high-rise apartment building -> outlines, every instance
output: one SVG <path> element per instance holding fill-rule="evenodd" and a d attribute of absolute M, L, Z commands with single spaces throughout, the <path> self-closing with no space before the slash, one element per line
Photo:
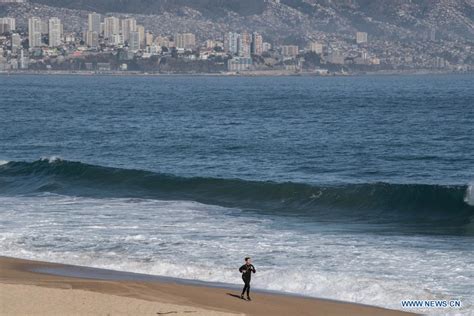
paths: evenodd
<path fill-rule="evenodd" d="M 263 39 L 262 35 L 256 32 L 255 31 L 252 35 L 252 39 L 251 50 L 252 54 L 259 55 L 261 55 L 263 52 Z"/>
<path fill-rule="evenodd" d="M 135 31 L 131 31 L 129 35 L 129 42 L 128 40 L 129 46 L 129 50 L 133 52 L 136 52 L 140 50 L 140 37 L 139 32 Z"/>
<path fill-rule="evenodd" d="M 1 20 L 0 22 L 0 34 L 1 34 L 5 33 L 10 32 L 10 26 L 8 24 L 4 23 L 3 24 Z"/>
<path fill-rule="evenodd" d="M 152 33 L 150 32 L 146 32 L 145 37 L 145 44 L 146 46 L 150 46 L 152 45 L 154 41 L 154 37 Z"/>
<path fill-rule="evenodd" d="M 54 17 L 49 19 L 49 25 L 48 29 L 49 33 L 49 47 L 56 47 L 60 46 L 61 42 L 62 31 L 61 22 L 59 18 Z"/>
<path fill-rule="evenodd" d="M 29 18 L 28 25 L 29 46 L 31 48 L 33 48 L 42 46 L 42 40 L 41 36 L 42 22 L 40 18 L 36 17 Z"/>
<path fill-rule="evenodd" d="M 232 32 L 229 32 L 224 34 L 224 50 L 225 52 L 233 55 L 237 55 L 239 51 L 239 42 L 240 34 Z"/>
<path fill-rule="evenodd" d="M 5 29 L 8 29 L 8 31 L 15 31 L 16 29 L 16 22 L 15 18 L 6 17 L 4 18 L 0 18 L 0 25 L 6 25 Z"/>
<path fill-rule="evenodd" d="M 97 13 L 92 13 L 88 15 L 88 31 L 91 32 L 95 32 L 98 34 L 102 33 L 101 32 L 101 15 Z"/>
<path fill-rule="evenodd" d="M 157 46 L 161 47 L 165 47 L 169 48 L 170 47 L 174 47 L 174 42 L 170 41 L 171 40 L 167 37 L 161 36 L 157 36 L 154 41 Z"/>
<path fill-rule="evenodd" d="M 183 33 L 181 34 L 176 34 L 175 38 L 175 42 L 176 48 L 181 49 L 194 49 L 196 45 L 196 39 L 194 34 L 190 33 Z"/>
<path fill-rule="evenodd" d="M 88 31 L 86 35 L 86 44 L 91 48 L 97 48 L 99 45 L 99 34 L 96 32 L 92 31 Z"/>
<path fill-rule="evenodd" d="M 140 25 L 137 25 L 136 31 L 139 33 L 139 38 L 140 48 L 144 48 L 145 46 L 145 30 L 144 26 Z"/>
<path fill-rule="evenodd" d="M 108 17 L 104 19 L 104 38 L 108 40 L 111 40 L 114 35 L 116 35 L 120 34 L 120 19 L 116 17 Z"/>
<path fill-rule="evenodd" d="M 42 21 L 41 24 L 41 33 L 43 34 L 47 34 L 49 33 L 49 29 L 48 29 L 49 27 L 48 20 L 44 21 Z"/>
<path fill-rule="evenodd" d="M 130 38 L 130 34 L 131 32 L 135 32 L 137 31 L 137 27 L 136 20 L 133 18 L 128 18 L 121 21 L 122 26 L 121 31 L 123 38 L 124 41 L 128 41 Z"/>
<path fill-rule="evenodd" d="M 17 33 L 13 33 L 11 37 L 11 49 L 13 53 L 17 53 L 21 47 L 21 36 Z"/>
<path fill-rule="evenodd" d="M 240 35 L 239 39 L 238 44 L 239 42 L 238 52 L 239 50 L 239 56 L 244 57 L 250 57 L 251 53 L 251 37 L 249 33 L 248 32 L 244 32 Z"/>
<path fill-rule="evenodd" d="M 20 56 L 19 60 L 20 64 L 20 69 L 28 69 L 29 65 L 28 62 L 28 58 L 25 54 L 23 49 L 21 49 L 20 52 Z"/>

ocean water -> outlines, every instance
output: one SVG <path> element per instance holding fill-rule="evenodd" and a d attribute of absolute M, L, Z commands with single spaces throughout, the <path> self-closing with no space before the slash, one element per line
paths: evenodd
<path fill-rule="evenodd" d="M 215 282 L 241 283 L 238 268 L 244 256 L 251 255 L 257 268 L 253 287 L 401 309 L 401 299 L 462 299 L 462 309 L 422 311 L 432 314 L 473 315 L 474 280 L 474 75 L 442 75 L 438 76 L 392 76 L 316 78 L 306 77 L 251 78 L 235 77 L 96 77 L 74 76 L 0 76 L 0 255 L 11 256 Z"/>

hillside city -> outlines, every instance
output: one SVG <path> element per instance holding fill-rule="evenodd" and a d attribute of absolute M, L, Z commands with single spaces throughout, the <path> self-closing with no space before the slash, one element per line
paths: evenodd
<path fill-rule="evenodd" d="M 429 30 L 423 38 L 413 43 L 385 41 L 366 32 L 358 31 L 349 36 L 343 37 L 326 32 L 317 34 L 305 43 L 281 44 L 266 38 L 257 30 L 236 30 L 206 35 L 187 32 L 159 34 L 138 23 L 136 18 L 107 15 L 91 12 L 83 22 L 84 28 L 76 19 L 66 20 L 56 17 L 0 17 L 0 72 L 41 71 L 96 72 L 191 73 L 309 73 L 323 75 L 386 71 L 401 72 L 406 71 L 465 72 L 474 71 L 474 61 L 471 43 L 438 39 L 436 28 Z"/>

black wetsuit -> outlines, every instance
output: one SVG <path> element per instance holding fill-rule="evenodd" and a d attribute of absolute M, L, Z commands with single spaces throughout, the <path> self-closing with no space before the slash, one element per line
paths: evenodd
<path fill-rule="evenodd" d="M 248 264 L 245 264 L 239 268 L 239 272 L 243 273 L 242 274 L 242 278 L 245 284 L 241 295 L 243 296 L 246 291 L 247 293 L 247 297 L 249 297 L 250 287 L 251 275 L 252 273 L 256 273 L 256 271 L 255 267 L 251 264 L 247 265 Z"/>

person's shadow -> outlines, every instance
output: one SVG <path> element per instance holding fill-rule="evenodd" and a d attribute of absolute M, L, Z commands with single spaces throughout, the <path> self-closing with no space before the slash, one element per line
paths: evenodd
<path fill-rule="evenodd" d="M 241 299 L 241 297 L 242 296 L 238 295 L 231 293 L 226 293 L 226 294 L 235 298 Z"/>

